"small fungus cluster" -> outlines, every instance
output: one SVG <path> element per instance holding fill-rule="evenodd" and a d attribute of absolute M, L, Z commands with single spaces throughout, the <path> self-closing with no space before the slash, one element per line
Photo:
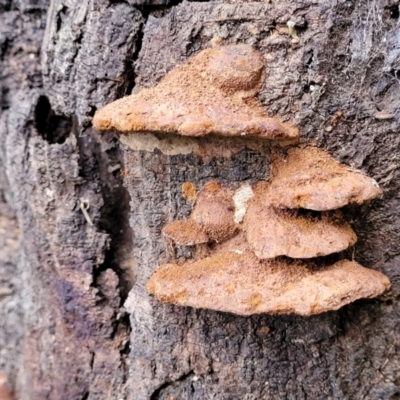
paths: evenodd
<path fill-rule="evenodd" d="M 196 201 L 189 219 L 174 221 L 165 226 L 162 233 L 169 240 L 180 246 L 196 246 L 200 250 L 195 259 L 181 264 L 172 263 L 160 266 L 154 273 L 147 284 L 148 291 L 164 303 L 225 311 L 241 315 L 262 313 L 311 315 L 339 308 L 357 299 L 375 297 L 390 287 L 389 279 L 379 272 L 365 268 L 353 261 L 345 260 L 330 262 L 322 256 L 340 252 L 355 244 L 357 237 L 339 209 L 348 204 L 360 204 L 377 196 L 382 192 L 374 180 L 337 162 L 324 151 L 314 147 L 296 147 L 289 150 L 286 157 L 276 157 L 269 180 L 233 188 L 214 180 L 209 182 L 197 193 L 193 184 L 187 183 L 183 189 L 185 198 Z M 298 139 L 298 129 L 267 115 L 255 96 L 263 81 L 264 67 L 261 54 L 247 45 L 233 45 L 204 50 L 184 64 L 169 72 L 157 86 L 111 103 L 98 112 L 93 119 L 94 127 L 100 130 L 115 130 L 125 133 L 149 132 L 172 133 L 188 136 L 201 136 L 212 134 L 227 136 L 250 136 L 266 139 L 286 141 Z"/>
<path fill-rule="evenodd" d="M 270 180 L 256 183 L 251 189 L 252 194 L 245 204 L 235 201 L 243 190 L 243 186 L 235 191 L 215 181 L 210 182 L 200 191 L 189 219 L 170 223 L 162 230 L 165 236 L 179 245 L 192 245 L 209 244 L 207 256 L 194 261 L 190 260 L 183 264 L 168 264 L 160 266 L 151 277 L 147 287 L 161 302 L 230 312 L 241 315 L 261 313 L 310 315 L 337 309 L 357 299 L 375 297 L 390 287 L 389 279 L 380 272 L 365 268 L 355 262 L 344 259 L 335 263 L 314 258 L 340 252 L 355 244 L 357 237 L 338 209 L 347 204 L 360 204 L 379 195 L 381 191 L 374 180 L 337 162 L 322 150 L 314 147 L 290 149 L 287 157 L 277 159 L 273 162 Z M 234 217 L 244 209 L 244 216 L 240 219 Z"/>

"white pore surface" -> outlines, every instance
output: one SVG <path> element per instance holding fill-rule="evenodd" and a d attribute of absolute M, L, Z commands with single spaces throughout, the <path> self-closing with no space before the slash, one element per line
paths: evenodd
<path fill-rule="evenodd" d="M 249 183 L 244 183 L 240 188 L 235 191 L 233 198 L 235 206 L 235 215 L 234 219 L 235 223 L 241 223 L 245 215 L 247 208 L 247 204 L 248 200 L 252 198 L 254 193 Z"/>

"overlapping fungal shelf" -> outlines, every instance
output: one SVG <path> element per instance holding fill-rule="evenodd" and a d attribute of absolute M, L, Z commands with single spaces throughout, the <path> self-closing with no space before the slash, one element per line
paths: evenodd
<path fill-rule="evenodd" d="M 122 133 L 155 132 L 162 133 L 171 133 L 187 136 L 197 137 L 212 134 L 224 136 L 248 136 L 263 139 L 292 141 L 298 139 L 298 129 L 275 118 L 270 118 L 255 96 L 264 79 L 264 61 L 260 52 L 245 44 L 210 48 L 189 59 L 187 63 L 176 67 L 165 76 L 155 88 L 144 89 L 137 93 L 112 102 L 97 112 L 93 119 L 93 127 L 98 130 L 116 130 Z"/>
<path fill-rule="evenodd" d="M 356 235 L 338 208 L 351 203 L 360 204 L 379 195 L 381 191 L 374 180 L 337 162 L 322 150 L 312 147 L 291 149 L 286 158 L 276 159 L 272 167 L 272 176 L 268 182 L 260 182 L 252 187 L 240 187 L 236 191 L 215 181 L 210 182 L 200 191 L 189 219 L 168 224 L 162 231 L 165 236 L 179 245 L 199 245 L 207 243 L 207 256 L 180 264 L 161 265 L 149 280 L 147 287 L 149 292 L 165 303 L 231 312 L 240 315 L 248 315 L 260 313 L 311 315 L 339 308 L 358 299 L 378 296 L 390 287 L 389 279 L 379 272 L 363 267 L 356 262 L 343 259 L 334 263 L 313 258 L 343 251 L 356 242 Z M 237 200 L 244 191 L 248 194 L 242 202 Z"/>
<path fill-rule="evenodd" d="M 390 287 L 389 279 L 379 272 L 365 268 L 353 261 L 343 260 L 333 263 L 321 260 L 323 256 L 343 251 L 356 242 L 356 235 L 339 209 L 348 204 L 360 204 L 379 195 L 381 191 L 374 180 L 337 162 L 324 151 L 314 147 L 298 147 L 290 149 L 287 156 L 273 161 L 271 179 L 253 185 L 245 184 L 238 188 L 227 187 L 216 181 L 208 182 L 198 194 L 192 213 L 187 220 L 174 221 L 163 228 L 163 236 L 180 246 L 200 246 L 201 250 L 197 258 L 179 265 L 173 263 L 159 266 L 147 284 L 148 291 L 164 303 L 226 311 L 242 315 L 261 313 L 310 315 L 337 309 L 357 299 L 377 296 Z M 248 45 L 240 44 L 206 49 L 171 71 L 153 88 L 145 89 L 109 104 L 97 112 L 93 119 L 93 127 L 101 131 L 114 130 L 128 134 L 159 133 L 196 137 L 211 135 L 230 137 L 250 137 L 281 142 L 286 144 L 296 142 L 299 136 L 297 128 L 269 116 L 255 96 L 264 81 L 264 56 Z"/>

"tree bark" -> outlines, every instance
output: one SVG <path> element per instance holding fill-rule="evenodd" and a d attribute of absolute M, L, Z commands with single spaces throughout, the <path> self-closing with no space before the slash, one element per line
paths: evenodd
<path fill-rule="evenodd" d="M 133 399 L 250 399 L 400 399 L 400 303 L 400 194 L 400 41 L 399 2 L 391 0 L 224 2 L 115 1 L 37 0 L 0 0 L 0 272 L 0 374 L 6 375 L 17 399 Z M 266 62 L 266 80 L 258 96 L 268 112 L 299 127 L 302 142 L 316 144 L 341 161 L 374 177 L 384 190 L 384 196 L 362 207 L 347 207 L 345 212 L 360 239 L 350 255 L 363 265 L 386 273 L 392 282 L 391 292 L 375 300 L 360 300 L 337 311 L 311 317 L 259 315 L 246 318 L 219 312 L 163 305 L 148 295 L 144 285 L 158 265 L 174 257 L 182 260 L 192 256 L 192 249 L 169 249 L 160 232 L 166 222 L 188 216 L 191 206 L 181 194 L 181 185 L 188 180 L 199 188 L 211 178 L 231 184 L 268 178 L 270 161 L 269 146 L 232 139 L 183 140 L 177 137 L 169 147 L 161 135 L 151 139 L 159 142 L 153 149 L 145 148 L 143 138 L 95 133 L 90 124 L 96 109 L 118 98 L 156 84 L 166 72 L 208 46 L 213 38 L 225 43 L 249 43 L 262 52 Z M 289 20 L 294 22 L 300 41 L 295 44 L 284 29 Z"/>

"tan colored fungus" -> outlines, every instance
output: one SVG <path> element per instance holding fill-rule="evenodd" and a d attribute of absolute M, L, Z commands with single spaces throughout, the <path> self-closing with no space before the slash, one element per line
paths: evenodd
<path fill-rule="evenodd" d="M 168 238 L 174 241 L 177 245 L 190 246 L 203 243 L 206 243 L 210 241 L 208 235 L 204 232 L 203 228 L 190 218 L 186 220 L 180 220 L 174 221 L 164 227 L 162 231 L 163 235 Z"/>
<path fill-rule="evenodd" d="M 271 183 L 267 201 L 274 207 L 281 208 L 302 208 L 321 211 L 336 209 L 349 204 L 361 204 L 380 195 L 382 192 L 375 180 L 338 162 L 323 150 L 315 147 L 290 149 L 287 158 L 279 158 L 274 161 L 272 166 Z"/>
<path fill-rule="evenodd" d="M 314 211 L 278 209 L 271 207 L 264 200 L 264 189 L 269 186 L 265 183 L 257 185 L 254 196 L 250 201 L 244 220 L 244 227 L 248 241 L 258 258 L 265 259 L 284 255 L 294 258 L 309 258 L 323 256 L 344 250 L 355 243 L 357 239 L 356 235 L 350 226 L 344 219 L 340 211 L 318 213 Z"/>
<path fill-rule="evenodd" d="M 258 260 L 252 253 L 237 254 L 233 252 L 225 252 L 194 262 L 188 262 L 182 265 L 171 264 L 163 265 L 154 272 L 147 285 L 148 291 L 164 303 L 235 313 L 243 316 L 262 313 L 279 314 L 296 314 L 307 316 L 337 309 L 360 298 L 369 298 L 377 296 L 390 287 L 389 279 L 379 272 L 362 267 L 358 263 L 344 260 L 329 266 L 314 268 L 312 263 L 308 263 L 278 259 L 265 261 Z"/>
<path fill-rule="evenodd" d="M 7 380 L 5 376 L 4 375 L 0 375 L 0 400 L 13 400 L 14 398 L 12 392 L 12 391 L 8 385 L 7 384 Z"/>
<path fill-rule="evenodd" d="M 134 151 L 139 151 L 154 152 L 156 149 L 167 155 L 188 154 L 193 153 L 201 160 L 207 162 L 216 157 L 230 158 L 239 153 L 245 149 L 250 149 L 260 153 L 267 153 L 270 149 L 270 142 L 263 140 L 258 140 L 257 138 L 233 137 L 227 141 L 225 137 L 221 136 L 189 137 L 184 137 L 176 135 L 167 135 L 160 133 L 152 133 L 148 132 L 138 133 L 132 134 L 120 134 L 120 141 L 125 145 Z M 293 142 L 289 140 L 287 141 L 279 141 L 278 144 L 283 148 Z"/>
<path fill-rule="evenodd" d="M 172 133 L 188 136 L 201 136 L 212 134 L 227 136 L 253 136 L 265 139 L 298 139 L 298 129 L 275 118 L 269 118 L 259 101 L 254 97 L 264 80 L 264 64 L 262 55 L 250 46 L 242 44 L 207 49 L 188 60 L 186 64 L 176 67 L 165 76 L 156 87 L 142 90 L 138 93 L 118 100 L 109 104 L 97 112 L 93 119 L 93 126 L 98 130 L 116 130 L 123 133 L 146 132 L 157 132 Z"/>
<path fill-rule="evenodd" d="M 180 245 L 191 245 L 209 242 L 221 242 L 230 238 L 237 233 L 237 227 L 234 221 L 234 215 L 235 211 L 233 199 L 233 190 L 225 186 L 220 185 L 219 181 L 213 180 L 206 184 L 203 188 L 197 195 L 196 201 L 192 212 L 190 218 L 186 220 L 174 221 L 163 228 L 162 233 L 168 238 Z"/>
<path fill-rule="evenodd" d="M 231 252 L 238 254 L 242 254 L 248 252 L 252 253 L 253 252 L 246 239 L 245 233 L 239 228 L 236 235 L 223 242 L 222 242 L 215 246 L 208 246 L 208 253 L 204 256 L 212 256 L 216 255 L 220 253 Z"/>
<path fill-rule="evenodd" d="M 197 192 L 195 184 L 191 182 L 184 182 L 182 185 L 182 194 L 185 199 L 189 201 L 193 201 L 196 200 L 197 196 Z"/>
<path fill-rule="evenodd" d="M 233 236 L 237 232 L 237 227 L 234 221 L 235 209 L 233 198 L 234 191 L 228 187 L 219 184 L 216 180 L 207 183 L 199 193 L 198 193 L 194 208 L 192 212 L 191 217 L 197 224 L 201 226 L 208 236 L 211 241 L 221 242 Z"/>

